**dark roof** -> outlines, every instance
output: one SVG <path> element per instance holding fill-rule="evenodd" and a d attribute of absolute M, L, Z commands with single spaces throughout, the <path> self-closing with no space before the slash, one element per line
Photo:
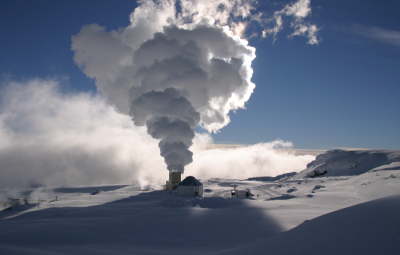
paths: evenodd
<path fill-rule="evenodd" d="M 180 184 L 179 182 L 179 186 L 202 186 L 203 184 L 196 179 L 196 178 L 192 176 L 190 176 L 186 177 Z"/>

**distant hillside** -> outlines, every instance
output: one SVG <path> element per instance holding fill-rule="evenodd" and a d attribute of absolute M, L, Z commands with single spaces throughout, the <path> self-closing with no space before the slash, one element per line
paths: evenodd
<path fill-rule="evenodd" d="M 297 174 L 296 172 L 289 172 L 291 173 L 287 173 L 275 176 L 275 177 L 268 176 L 260 177 L 252 177 L 245 180 L 254 181 L 260 181 L 271 182 L 283 179 L 284 178 L 288 178 L 293 176 Z"/>
<path fill-rule="evenodd" d="M 311 178 L 319 176 L 335 176 L 358 175 L 374 169 L 377 170 L 388 168 L 396 168 L 400 169 L 400 165 L 393 162 L 400 162 L 400 150 L 357 150 L 353 151 L 335 150 L 331 150 L 317 156 L 315 160 L 308 164 L 306 169 L 297 174 L 293 178 L 297 179 L 304 178 Z"/>

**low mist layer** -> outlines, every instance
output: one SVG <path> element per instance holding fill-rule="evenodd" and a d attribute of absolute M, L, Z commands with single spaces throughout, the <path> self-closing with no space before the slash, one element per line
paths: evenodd
<path fill-rule="evenodd" d="M 55 80 L 42 80 L 37 79 L 25 82 L 4 82 L 1 95 L 0 118 L 0 162 L 1 188 L 49 186 L 65 186 L 111 184 L 125 184 L 163 181 L 167 178 L 166 165 L 157 146 L 158 141 L 151 138 L 146 132 L 146 128 L 134 126 L 129 116 L 119 113 L 106 103 L 105 99 L 99 94 L 79 93 L 66 93 L 61 91 L 62 84 Z M 208 133 L 197 134 L 196 132 L 192 148 L 194 155 L 192 164 L 187 167 L 186 175 L 194 175 L 198 178 L 222 177 L 227 178 L 245 178 L 253 176 L 275 175 L 304 169 L 315 157 L 310 155 L 298 156 L 281 149 L 292 147 L 290 142 L 277 141 L 229 150 L 213 149 L 206 150 L 208 144 L 214 143 Z"/>

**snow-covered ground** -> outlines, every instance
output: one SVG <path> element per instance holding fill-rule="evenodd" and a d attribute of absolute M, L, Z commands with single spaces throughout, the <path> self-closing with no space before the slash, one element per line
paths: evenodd
<path fill-rule="evenodd" d="M 366 156 L 356 158 L 359 169 L 370 168 L 356 175 L 325 174 L 314 178 L 300 178 L 316 168 L 310 163 L 307 169 L 296 175 L 273 181 L 263 181 L 263 177 L 246 180 L 223 179 L 217 178 L 202 180 L 205 192 L 203 198 L 193 198 L 174 195 L 173 191 L 162 190 L 162 185 L 153 183 L 145 188 L 135 185 L 110 185 L 86 187 L 45 187 L 20 190 L 3 189 L 3 207 L 12 209 L 0 210 L 0 254 L 400 254 L 400 169 L 397 154 L 392 151 L 382 153 L 387 157 L 376 164 L 376 156 Z M 336 162 L 353 162 L 354 152 L 336 152 Z M 231 192 L 236 184 L 239 190 L 250 191 L 250 198 L 231 198 Z M 332 159 L 332 151 L 325 154 L 315 160 L 325 157 L 327 161 L 316 164 L 336 164 Z M 351 166 L 341 163 L 349 171 L 333 169 L 329 172 L 340 171 L 345 174 L 353 174 Z"/>

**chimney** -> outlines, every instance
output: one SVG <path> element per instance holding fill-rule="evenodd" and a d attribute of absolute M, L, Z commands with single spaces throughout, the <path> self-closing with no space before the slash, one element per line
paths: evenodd
<path fill-rule="evenodd" d="M 169 179 L 166 183 L 166 190 L 175 190 L 176 186 L 181 182 L 181 172 L 169 172 Z"/>

